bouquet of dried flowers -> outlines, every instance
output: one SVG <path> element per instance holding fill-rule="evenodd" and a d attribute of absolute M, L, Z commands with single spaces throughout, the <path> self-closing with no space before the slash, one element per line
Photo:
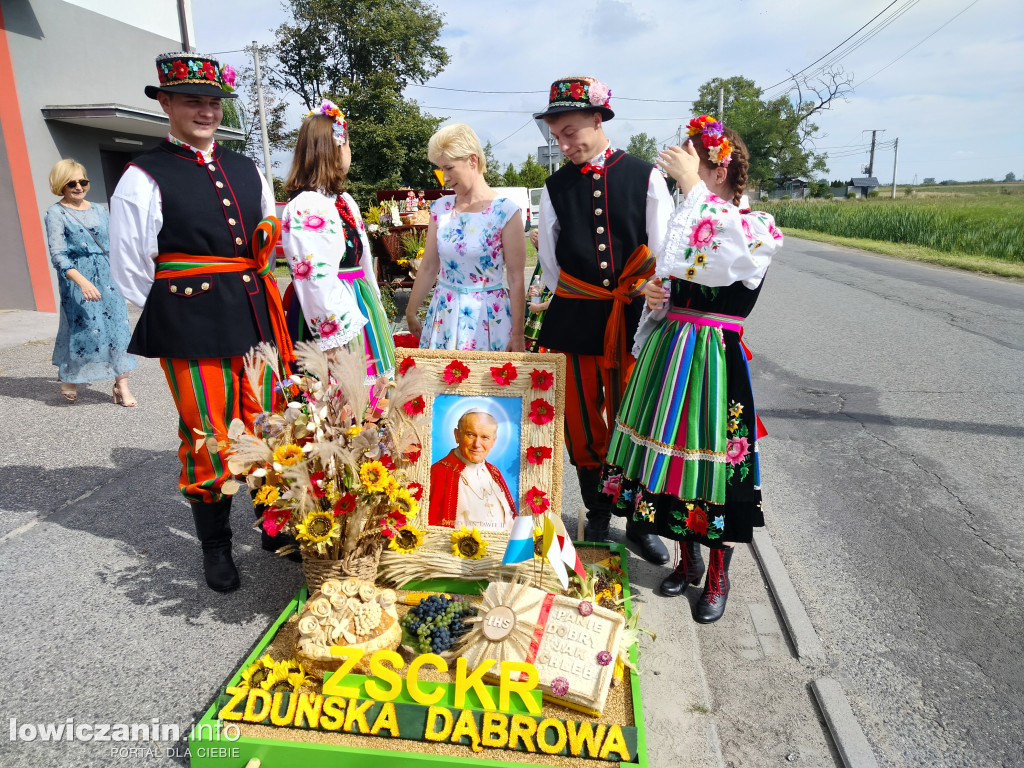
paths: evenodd
<path fill-rule="evenodd" d="M 401 407 L 391 408 L 388 403 L 403 403 L 422 393 L 418 378 L 403 376 L 398 384 L 381 379 L 369 388 L 365 383 L 365 361 L 362 353 L 343 348 L 326 355 L 308 341 L 295 345 L 299 374 L 287 375 L 274 348 L 262 343 L 245 357 L 245 373 L 255 392 L 270 378 L 281 397 L 273 412 L 260 414 L 255 421 L 253 434 L 246 433 L 239 419 L 231 424 L 228 469 L 246 482 L 262 515 L 259 523 L 270 536 L 282 533 L 293 535 L 305 560 L 348 560 L 359 557 L 378 557 L 384 545 L 416 520 L 418 499 L 405 483 L 405 471 L 421 440 Z"/>

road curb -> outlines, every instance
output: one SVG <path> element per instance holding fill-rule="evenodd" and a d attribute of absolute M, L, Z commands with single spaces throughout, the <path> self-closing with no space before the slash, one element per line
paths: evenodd
<path fill-rule="evenodd" d="M 752 547 L 777 604 L 799 659 L 805 663 L 825 663 L 825 651 L 802 604 L 768 533 L 763 528 L 754 531 Z"/>
<path fill-rule="evenodd" d="M 871 748 L 854 714 L 843 689 L 836 680 L 829 678 L 821 678 L 812 682 L 811 688 L 822 712 L 843 764 L 847 768 L 878 768 L 878 764 Z"/>

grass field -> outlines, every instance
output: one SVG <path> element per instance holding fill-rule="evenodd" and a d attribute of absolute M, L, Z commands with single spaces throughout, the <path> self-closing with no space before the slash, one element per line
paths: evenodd
<path fill-rule="evenodd" d="M 912 187 L 913 194 L 907 196 L 898 191 L 896 200 L 884 197 L 856 200 L 834 200 L 764 201 L 758 206 L 774 215 L 779 226 L 820 232 L 841 237 L 883 241 L 921 246 L 945 253 L 988 257 L 1019 264 L 1024 263 L 1024 183 L 999 183 L 925 187 Z"/>

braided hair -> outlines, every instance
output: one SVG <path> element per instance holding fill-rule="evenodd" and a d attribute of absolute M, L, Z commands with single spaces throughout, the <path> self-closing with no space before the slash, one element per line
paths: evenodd
<path fill-rule="evenodd" d="M 731 157 L 727 170 L 726 183 L 734 191 L 732 203 L 738 206 L 743 195 L 748 181 L 749 159 L 749 151 L 740 136 L 733 130 L 729 128 L 723 128 L 723 134 L 732 148 Z M 703 165 L 713 169 L 719 167 L 710 160 L 708 149 L 695 137 L 693 144 Z"/>

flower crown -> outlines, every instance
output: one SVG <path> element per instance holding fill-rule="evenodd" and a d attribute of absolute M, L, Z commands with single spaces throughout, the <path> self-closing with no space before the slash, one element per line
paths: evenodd
<path fill-rule="evenodd" d="M 688 136 L 693 137 L 700 135 L 703 145 L 708 151 L 709 159 L 722 167 L 728 167 L 731 159 L 732 148 L 728 141 L 723 134 L 723 127 L 720 121 L 715 120 L 706 114 L 690 120 L 687 129 Z"/>
<path fill-rule="evenodd" d="M 340 146 L 346 143 L 347 139 L 347 122 L 344 115 L 338 106 L 329 100 L 324 99 L 318 108 L 307 113 L 306 117 L 319 114 L 331 117 L 334 121 L 333 133 L 336 144 Z"/>

